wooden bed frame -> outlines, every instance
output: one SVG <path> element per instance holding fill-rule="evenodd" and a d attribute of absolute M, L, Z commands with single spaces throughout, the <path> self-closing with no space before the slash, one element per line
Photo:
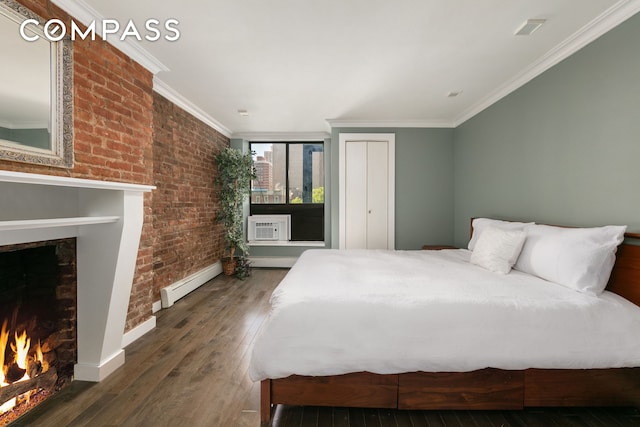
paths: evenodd
<path fill-rule="evenodd" d="M 430 373 L 419 372 L 385 375 L 362 372 L 344 375 L 313 377 L 296 375 L 280 379 L 266 379 L 261 382 L 261 421 L 264 426 L 270 424 L 276 404 L 298 405 L 410 409 L 449 409 L 453 410 L 494 409 L 521 409 L 525 407 L 594 406 L 640 406 L 640 367 L 634 368 L 599 369 L 532 369 L 511 371 L 490 368 L 471 372 Z M 617 249 L 616 260 L 607 289 L 640 306 L 640 246 L 624 243 Z M 640 239 L 640 234 L 626 233 L 626 239 Z"/>

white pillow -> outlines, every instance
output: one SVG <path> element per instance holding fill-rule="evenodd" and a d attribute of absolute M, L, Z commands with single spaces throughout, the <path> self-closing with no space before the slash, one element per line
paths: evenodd
<path fill-rule="evenodd" d="M 585 293 L 596 295 L 602 293 L 606 286 L 614 264 L 617 247 L 623 240 L 626 226 L 610 226 L 590 228 L 566 228 L 541 225 L 530 225 L 525 228 L 527 238 L 520 255 L 514 268 L 519 270 Z"/>
<path fill-rule="evenodd" d="M 508 274 L 516 261 L 525 241 L 526 233 L 520 230 L 506 230 L 494 227 L 487 227 L 483 231 L 476 243 L 470 259 L 470 263 L 478 265 L 491 271 L 503 274 Z"/>
<path fill-rule="evenodd" d="M 527 223 L 521 222 L 515 222 L 484 218 L 476 218 L 472 221 L 473 233 L 468 245 L 468 249 L 473 251 L 478 240 L 487 227 L 493 227 L 505 230 L 524 230 L 525 226 L 535 224 L 532 222 Z"/>

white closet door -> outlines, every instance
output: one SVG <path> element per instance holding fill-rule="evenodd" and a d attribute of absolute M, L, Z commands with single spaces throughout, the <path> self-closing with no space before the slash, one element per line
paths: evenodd
<path fill-rule="evenodd" d="M 367 248 L 367 190 L 367 142 L 361 141 L 347 141 L 345 149 L 345 189 L 347 197 L 345 216 L 345 248 L 349 249 L 362 248 Z"/>
<path fill-rule="evenodd" d="M 347 249 L 395 249 L 394 237 L 394 205 L 394 167 L 395 159 L 394 154 L 395 138 L 394 134 L 340 134 L 339 163 L 339 200 L 340 204 L 339 215 L 339 247 Z"/>
<path fill-rule="evenodd" d="M 367 238 L 366 249 L 386 249 L 389 247 L 388 240 L 388 143 L 385 141 L 370 141 L 367 145 L 367 212 Z"/>

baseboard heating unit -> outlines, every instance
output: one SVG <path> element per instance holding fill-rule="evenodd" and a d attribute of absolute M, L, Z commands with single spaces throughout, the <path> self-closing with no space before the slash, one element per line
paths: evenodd
<path fill-rule="evenodd" d="M 222 269 L 221 262 L 219 261 L 210 266 L 170 285 L 161 289 L 161 295 L 162 307 L 165 308 L 171 307 L 175 302 L 213 278 L 222 273 Z"/>

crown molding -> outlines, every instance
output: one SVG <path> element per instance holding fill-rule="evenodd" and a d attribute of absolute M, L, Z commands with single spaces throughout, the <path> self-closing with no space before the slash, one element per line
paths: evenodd
<path fill-rule="evenodd" d="M 363 120 L 327 119 L 326 121 L 331 128 L 341 127 L 398 128 L 455 128 L 571 55 L 640 11 L 640 0 L 620 0 L 600 15 L 542 56 L 480 101 L 464 111 L 458 117 L 451 120 Z M 144 67 L 154 75 L 154 90 L 227 137 L 240 138 L 251 140 L 315 140 L 327 138 L 328 133 L 233 133 L 183 96 L 155 77 L 160 71 L 169 71 L 169 68 L 135 42 L 129 39 L 122 41 L 118 38 L 109 38 L 108 42 Z M 84 25 L 88 25 L 93 21 L 100 21 L 105 18 L 83 0 L 51 0 L 54 4 L 64 10 Z M 96 26 L 96 32 L 100 33 L 99 26 Z"/>
<path fill-rule="evenodd" d="M 233 133 L 232 138 L 243 139 L 249 141 L 263 141 L 267 142 L 274 141 L 316 141 L 328 139 L 332 136 L 326 132 L 236 132 L 238 133 Z"/>
<path fill-rule="evenodd" d="M 108 38 L 107 42 L 137 62 L 144 67 L 154 75 L 162 71 L 169 71 L 169 68 L 147 51 L 139 44 L 128 39 L 123 41 L 118 38 Z M 99 12 L 82 0 L 52 0 L 53 3 L 83 24 L 87 26 L 93 21 L 100 22 L 105 18 Z M 96 32 L 102 37 L 100 25 L 96 25 Z"/>
<path fill-rule="evenodd" d="M 232 133 L 230 129 L 221 124 L 199 107 L 176 91 L 156 76 L 153 77 L 153 90 L 184 110 L 230 139 Z"/>
<path fill-rule="evenodd" d="M 359 127 L 366 128 L 452 128 L 456 126 L 452 121 L 440 120 L 359 120 L 337 119 L 325 119 L 331 128 L 355 128 Z"/>
<path fill-rule="evenodd" d="M 138 44 L 129 40 L 122 41 L 118 38 L 109 38 L 108 42 L 144 67 L 154 75 L 153 80 L 153 90 L 213 128 L 228 138 L 231 134 L 231 131 L 222 125 L 194 104 L 165 83 L 158 79 L 156 74 L 162 71 L 168 71 L 170 69 Z M 57 5 L 85 25 L 89 25 L 91 21 L 100 21 L 105 18 L 93 8 L 82 0 L 51 0 Z M 100 26 L 96 26 L 96 32 L 101 35 Z"/>
<path fill-rule="evenodd" d="M 454 127 L 458 126 L 530 81 L 547 70 L 560 62 L 631 17 L 640 11 L 640 0 L 621 0 L 556 46 L 482 100 L 465 111 L 454 121 Z"/>

